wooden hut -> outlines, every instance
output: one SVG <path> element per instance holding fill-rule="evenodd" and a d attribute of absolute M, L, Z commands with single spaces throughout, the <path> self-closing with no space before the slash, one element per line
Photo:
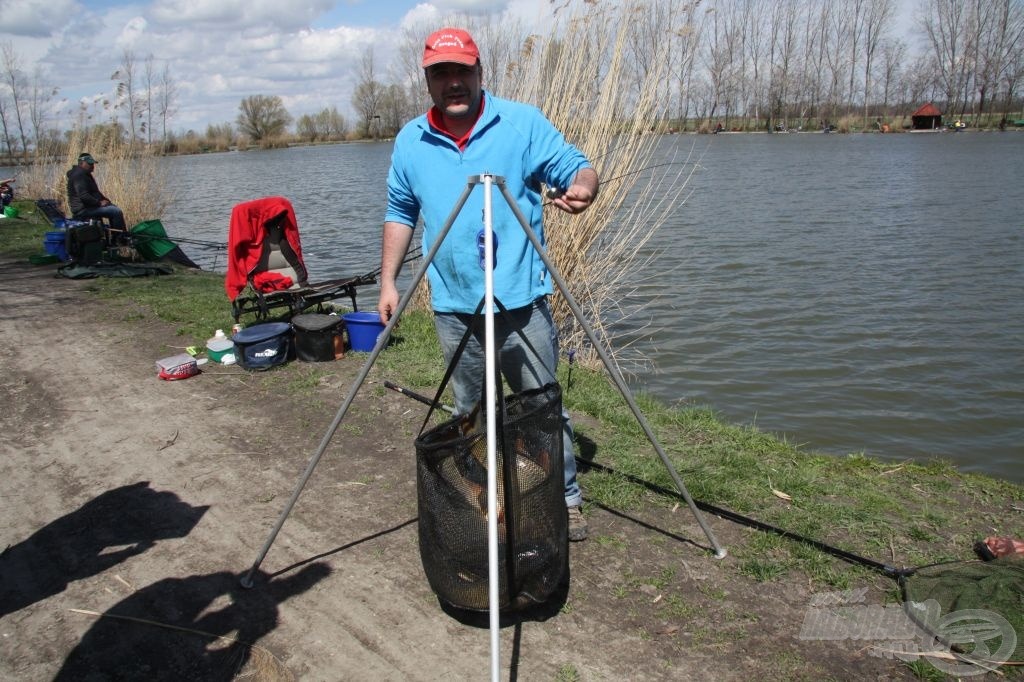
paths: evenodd
<path fill-rule="evenodd" d="M 911 115 L 912 121 L 912 128 L 915 130 L 929 130 L 941 128 L 942 122 L 942 114 L 935 105 L 930 102 L 922 106 Z"/>

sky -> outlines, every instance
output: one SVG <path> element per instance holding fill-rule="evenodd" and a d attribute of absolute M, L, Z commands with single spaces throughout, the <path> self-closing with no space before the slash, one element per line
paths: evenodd
<path fill-rule="evenodd" d="M 207 125 L 235 121 L 241 100 L 251 95 L 279 95 L 294 118 L 334 106 L 350 120 L 354 119 L 350 103 L 363 56 L 372 47 L 379 81 L 395 59 L 399 38 L 408 27 L 438 27 L 454 13 L 486 14 L 519 20 L 526 27 L 544 26 L 558 7 L 585 0 L 381 0 L 0 0 L 0 42 L 11 45 L 29 76 L 38 68 L 44 84 L 57 88 L 50 125 L 68 129 L 84 105 L 93 122 L 111 120 L 103 102 L 113 102 L 117 82 L 110 77 L 117 71 L 126 49 L 138 59 L 137 79 L 143 79 L 141 62 L 151 55 L 157 76 L 166 64 L 178 87 L 177 110 L 169 124 L 169 130 L 205 132 Z M 912 1 L 898 0 L 899 25 L 910 24 Z"/>
<path fill-rule="evenodd" d="M 132 51 L 139 63 L 136 78 L 142 80 L 141 62 L 151 54 L 158 74 L 166 64 L 179 89 L 177 111 L 169 125 L 170 130 L 205 132 L 206 125 L 235 121 L 241 99 L 255 94 L 280 96 L 294 118 L 333 106 L 351 120 L 350 103 L 363 56 L 372 46 L 377 73 L 385 72 L 395 55 L 399 36 L 406 27 L 439 25 L 454 12 L 517 17 L 530 26 L 552 11 L 548 0 L 296 0 L 0 0 L 0 41 L 12 45 L 24 71 L 31 76 L 38 66 L 44 83 L 57 89 L 51 120 L 66 128 L 83 103 L 96 120 L 111 117 L 103 109 L 103 101 L 112 101 L 117 83 L 111 77 L 118 69 L 126 49 Z"/>

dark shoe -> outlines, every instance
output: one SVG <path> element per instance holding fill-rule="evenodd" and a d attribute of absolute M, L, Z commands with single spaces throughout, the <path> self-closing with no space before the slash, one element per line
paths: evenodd
<path fill-rule="evenodd" d="M 578 505 L 568 507 L 568 539 L 573 542 L 584 541 L 588 536 L 588 524 L 581 511 L 581 507 Z"/>

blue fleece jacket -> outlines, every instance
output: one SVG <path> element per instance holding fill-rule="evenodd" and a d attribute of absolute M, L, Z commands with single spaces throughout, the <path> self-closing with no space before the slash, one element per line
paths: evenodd
<path fill-rule="evenodd" d="M 406 224 L 412 229 L 422 213 L 424 254 L 431 247 L 453 211 L 470 178 L 489 173 L 504 178 L 507 189 L 543 244 L 541 183 L 559 189 L 567 188 L 579 170 L 591 164 L 535 107 L 495 97 L 485 91 L 483 112 L 462 152 L 450 138 L 430 127 L 425 114 L 409 122 L 396 137 L 388 180 L 388 202 L 385 221 Z M 483 226 L 484 186 L 481 182 L 473 190 L 428 270 L 435 312 L 473 312 L 484 294 L 484 275 L 476 239 Z M 509 309 L 524 306 L 553 291 L 545 267 L 496 185 L 492 194 L 492 224 L 497 243 L 494 283 L 496 298 Z"/>

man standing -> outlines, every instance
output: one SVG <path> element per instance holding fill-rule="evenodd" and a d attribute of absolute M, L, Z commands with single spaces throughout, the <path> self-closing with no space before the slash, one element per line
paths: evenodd
<path fill-rule="evenodd" d="M 469 177 L 486 173 L 504 177 L 505 186 L 543 243 L 541 183 L 554 190 L 553 206 L 574 215 L 588 208 L 597 195 L 600 180 L 586 158 L 534 107 L 496 97 L 482 88 L 482 70 L 477 47 L 471 36 L 461 29 L 443 28 L 427 37 L 422 63 L 433 105 L 430 111 L 408 123 L 396 137 L 388 180 L 388 202 L 383 231 L 381 289 L 378 311 L 384 323 L 395 313 L 400 297 L 395 283 L 418 219 L 422 215 L 424 253 L 433 244 L 463 192 Z M 511 313 L 511 325 L 503 315 L 495 315 L 496 343 L 502 359 L 502 371 L 512 391 L 518 392 L 554 382 L 559 351 L 557 334 L 547 302 L 552 288 L 546 268 L 507 204 L 501 198 L 492 202 L 492 226 L 496 241 L 494 295 Z M 482 192 L 473 191 L 428 270 L 436 329 L 446 361 L 450 362 L 468 326 L 474 325 L 474 333 L 452 377 L 457 413 L 468 414 L 481 395 L 484 378 L 483 328 L 472 320 L 485 289 L 478 242 L 483 206 Z M 582 498 L 576 478 L 571 421 L 563 408 L 565 500 L 569 511 L 569 538 L 577 542 L 587 537 L 587 525 L 580 509 Z M 521 338 L 519 329 L 543 358 L 538 359 Z"/>
<path fill-rule="evenodd" d="M 105 195 L 101 193 L 93 176 L 96 160 L 88 153 L 81 153 L 78 158 L 78 163 L 67 172 L 67 187 L 68 203 L 74 219 L 80 220 L 93 218 L 108 219 L 112 231 L 123 234 L 126 230 L 124 215 L 120 208 L 112 203 Z"/>

